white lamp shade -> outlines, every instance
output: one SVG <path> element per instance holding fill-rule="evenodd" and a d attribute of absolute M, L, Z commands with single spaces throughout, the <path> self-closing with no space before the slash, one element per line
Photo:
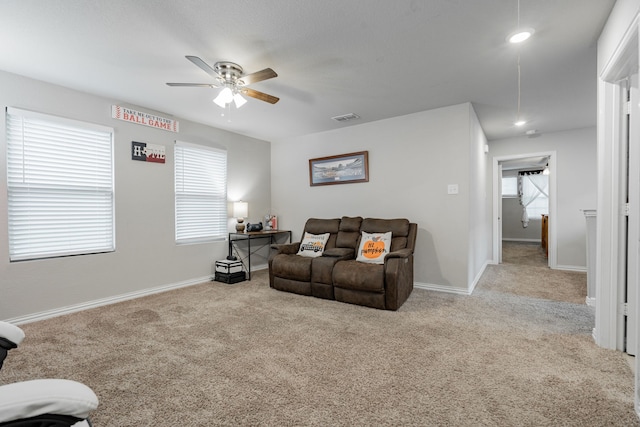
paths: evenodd
<path fill-rule="evenodd" d="M 234 202 L 233 209 L 233 213 L 234 217 L 239 218 L 244 218 L 248 216 L 248 202 L 238 201 Z"/>
<path fill-rule="evenodd" d="M 233 94 L 230 88 L 226 87 L 218 94 L 218 96 L 212 101 L 222 108 L 225 108 L 227 104 L 233 101 Z"/>
<path fill-rule="evenodd" d="M 237 93 L 233 96 L 233 100 L 237 109 L 243 106 L 247 101 L 246 99 L 242 97 L 239 93 Z"/>

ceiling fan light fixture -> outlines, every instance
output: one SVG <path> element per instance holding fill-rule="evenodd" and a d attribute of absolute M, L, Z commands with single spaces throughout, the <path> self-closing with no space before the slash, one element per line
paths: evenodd
<path fill-rule="evenodd" d="M 514 44 L 518 44 L 523 42 L 530 38 L 535 32 L 535 30 L 531 28 L 524 29 L 519 29 L 512 33 L 507 36 L 507 42 Z"/>
<path fill-rule="evenodd" d="M 235 104 L 236 108 L 238 108 L 238 109 L 244 105 L 247 101 L 244 97 L 242 97 L 240 93 L 235 93 L 237 94 L 233 95 L 233 100 Z"/>
<path fill-rule="evenodd" d="M 274 78 L 278 76 L 276 72 L 270 68 L 266 68 L 256 72 L 248 74 L 244 74 L 243 68 L 239 65 L 233 62 L 223 61 L 216 62 L 213 67 L 198 57 L 189 55 L 185 57 L 195 65 L 214 78 L 217 83 L 167 83 L 168 86 L 193 87 L 222 88 L 222 89 L 212 102 L 225 110 L 233 101 L 238 109 L 248 101 L 242 95 L 272 104 L 278 103 L 279 98 L 247 87 L 247 85 Z"/>
<path fill-rule="evenodd" d="M 232 91 L 229 87 L 225 87 L 218 95 L 213 101 L 215 103 L 222 108 L 225 108 L 227 104 L 231 103 L 233 100 L 233 95 Z"/>

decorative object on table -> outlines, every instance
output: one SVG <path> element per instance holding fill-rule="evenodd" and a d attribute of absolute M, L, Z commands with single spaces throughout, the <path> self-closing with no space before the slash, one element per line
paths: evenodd
<path fill-rule="evenodd" d="M 229 284 L 237 283 L 246 280 L 246 275 L 243 269 L 243 265 L 241 261 L 231 260 L 227 259 L 218 261 L 215 262 L 215 273 L 214 280 L 216 281 L 223 282 Z"/>
<path fill-rule="evenodd" d="M 368 169 L 368 151 L 357 152 L 333 156 L 311 159 L 309 161 L 309 167 L 310 185 L 313 186 L 339 184 L 348 183 L 369 182 Z"/>
<path fill-rule="evenodd" d="M 265 216 L 265 225 L 264 229 L 267 230 L 273 230 L 277 229 L 277 221 L 276 216 L 270 214 Z"/>
<path fill-rule="evenodd" d="M 248 223 L 246 227 L 246 232 L 253 232 L 262 231 L 263 229 L 262 221 L 258 223 L 253 223 L 255 224 Z"/>
<path fill-rule="evenodd" d="M 237 221 L 236 227 L 235 227 L 238 232 L 243 232 L 245 228 L 244 222 L 244 218 L 248 216 L 248 202 L 238 201 L 233 203 L 233 216 L 236 217 Z"/>

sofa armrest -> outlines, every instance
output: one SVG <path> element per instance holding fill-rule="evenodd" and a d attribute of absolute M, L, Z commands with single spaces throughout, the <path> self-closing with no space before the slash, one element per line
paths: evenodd
<path fill-rule="evenodd" d="M 402 249 L 388 253 L 385 257 L 385 260 L 392 258 L 407 258 L 412 254 L 412 250 L 407 248 L 403 249 Z"/>
<path fill-rule="evenodd" d="M 59 379 L 41 379 L 27 381 L 0 386 L 0 423 L 47 414 L 65 415 L 81 419 L 87 418 L 90 412 L 96 409 L 98 405 L 98 399 L 94 392 L 87 386 L 75 381 Z"/>
<path fill-rule="evenodd" d="M 404 249 L 392 252 L 386 256 L 384 265 L 385 283 L 385 308 L 391 310 L 396 310 L 407 300 L 413 289 L 413 252 L 409 249 Z"/>
<path fill-rule="evenodd" d="M 300 242 L 293 242 L 295 243 L 281 244 L 272 244 L 270 247 L 275 250 L 276 250 L 276 254 L 274 254 L 274 256 L 280 254 L 297 254 L 298 251 L 300 246 Z"/>
<path fill-rule="evenodd" d="M 6 340 L 0 343 L 0 347 L 8 349 L 16 348 L 24 339 L 25 335 L 21 328 L 10 323 L 6 322 L 0 321 L 0 339 Z"/>
<path fill-rule="evenodd" d="M 341 248 L 335 247 L 337 248 L 326 249 L 322 254 L 323 257 L 332 257 L 344 259 L 350 259 L 354 258 L 355 250 L 351 248 Z"/>

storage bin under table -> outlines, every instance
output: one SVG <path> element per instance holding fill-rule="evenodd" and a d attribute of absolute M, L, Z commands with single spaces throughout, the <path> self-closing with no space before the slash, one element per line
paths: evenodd
<path fill-rule="evenodd" d="M 246 280 L 246 275 L 243 270 L 243 266 L 240 261 L 226 260 L 215 261 L 215 273 L 214 280 L 225 283 L 230 284 L 241 282 Z"/>

